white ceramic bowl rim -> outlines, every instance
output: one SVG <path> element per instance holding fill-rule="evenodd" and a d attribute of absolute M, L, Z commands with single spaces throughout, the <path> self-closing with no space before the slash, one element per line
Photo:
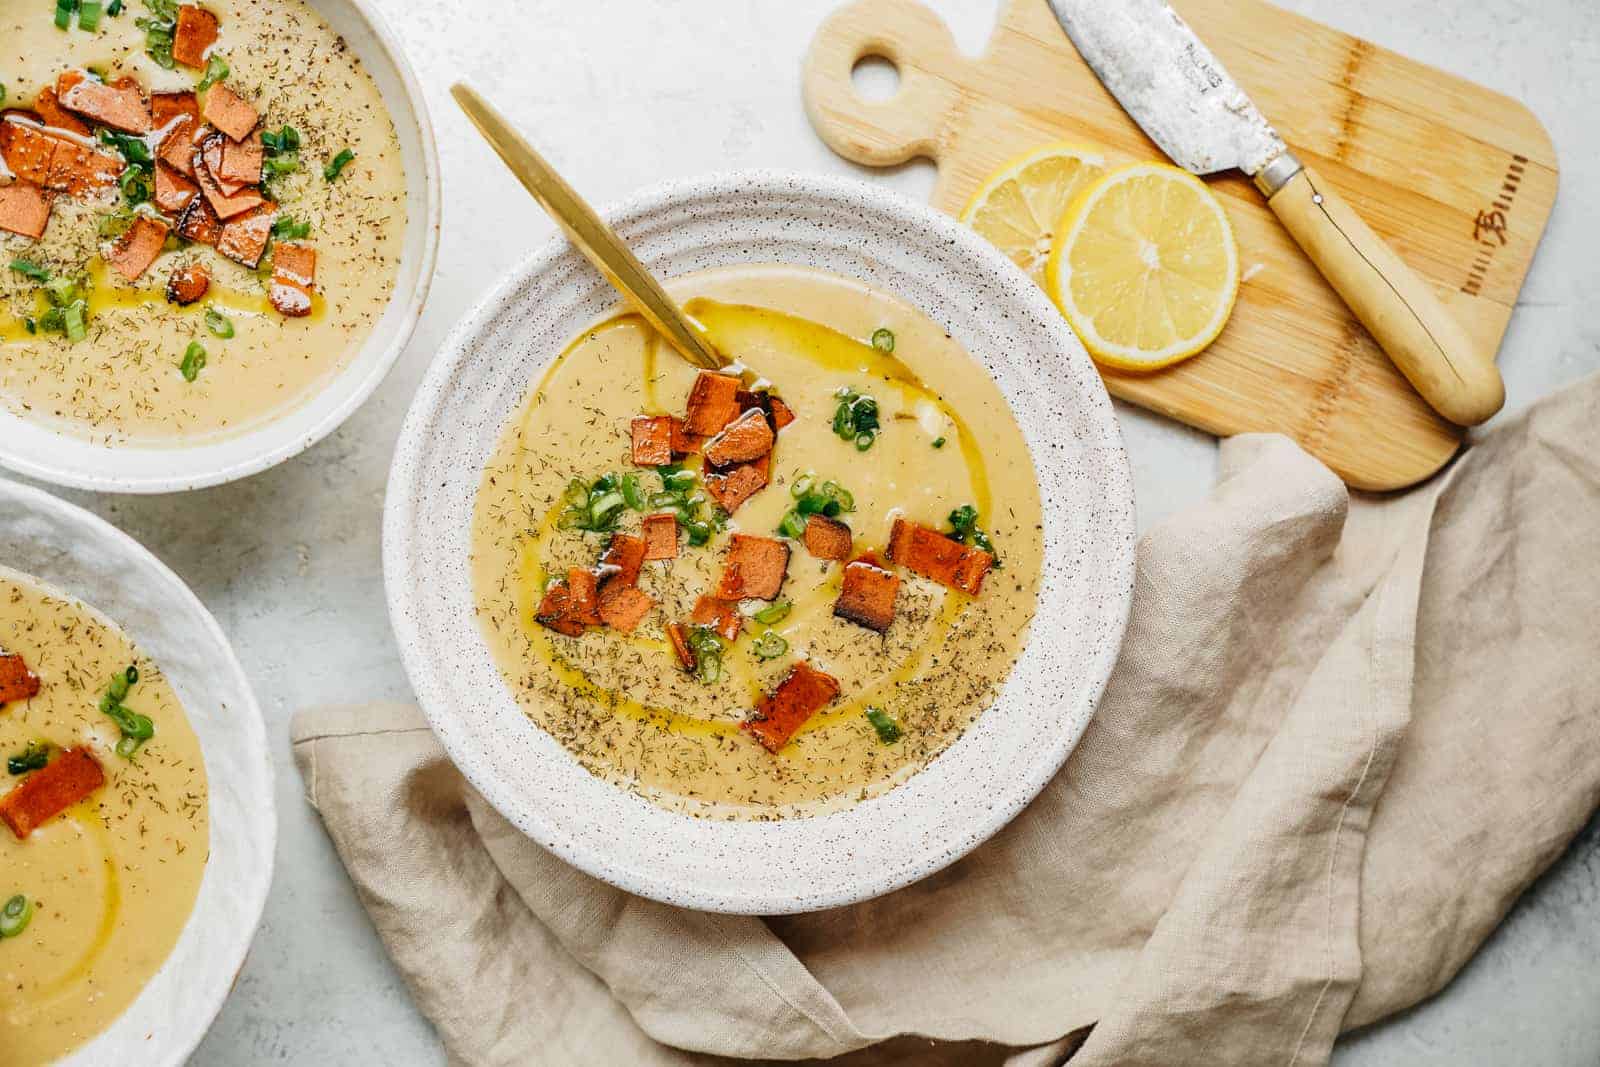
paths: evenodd
<path fill-rule="evenodd" d="M 533 840 L 579 868 L 625 890 L 683 907 L 746 914 L 792 913 L 849 904 L 904 886 L 953 862 L 1006 825 L 1056 774 L 1087 726 L 1112 669 L 1130 609 L 1135 556 L 1131 474 L 1109 397 L 1081 345 L 1043 293 L 1004 256 L 965 227 L 921 204 L 861 182 L 765 171 L 713 175 L 651 188 L 603 212 L 646 264 L 667 275 L 732 263 L 792 262 L 852 275 L 911 301 L 940 321 L 986 366 L 1012 358 L 996 378 L 1011 405 L 1032 404 L 1021 424 L 1034 454 L 1046 511 L 1046 572 L 1028 645 L 994 705 L 932 764 L 890 793 L 831 815 L 766 823 L 699 820 L 668 812 L 591 775 L 518 709 L 477 629 L 466 562 L 473 498 L 506 418 L 564 343 L 617 301 L 563 238 L 553 239 L 520 266 L 455 327 L 418 390 L 402 431 L 389 479 L 383 538 L 386 590 L 404 664 L 430 724 L 456 764 L 491 805 Z M 1001 355 L 968 339 L 975 326 L 1016 345 Z M 906 294 L 919 272 L 928 272 L 923 302 Z M 1047 443 L 1038 433 L 1046 410 L 1057 429 Z"/>
<path fill-rule="evenodd" d="M 308 0 L 347 40 L 366 30 L 403 90 L 404 109 L 396 107 L 392 94 L 385 92 L 405 157 L 414 146 L 417 157 L 408 168 L 407 201 L 410 214 L 396 289 L 384 314 L 359 352 L 310 398 L 254 428 L 192 447 L 118 447 L 94 444 L 0 410 L 0 466 L 54 484 L 100 492 L 148 494 L 191 490 L 233 481 L 265 470 L 306 450 L 337 428 L 371 396 L 409 343 L 431 284 L 437 256 L 441 214 L 440 167 L 424 94 L 401 45 L 372 0 Z M 362 57 L 381 88 L 390 75 Z M 358 55 L 363 54 L 360 40 L 352 42 Z M 409 118 L 415 129 L 409 132 L 402 124 Z"/>
<path fill-rule="evenodd" d="M 41 489 L 0 478 L 0 563 L 85 601 L 120 625 L 143 651 L 154 658 L 179 694 L 201 743 L 207 771 L 210 819 L 210 852 L 195 907 L 171 954 L 129 1008 L 98 1036 L 62 1060 L 62 1067 L 135 1062 L 160 1067 L 178 1067 L 194 1052 L 228 997 L 261 921 L 271 882 L 277 828 L 270 752 L 262 715 L 244 672 L 216 620 L 180 578 L 132 538 L 100 518 Z"/>

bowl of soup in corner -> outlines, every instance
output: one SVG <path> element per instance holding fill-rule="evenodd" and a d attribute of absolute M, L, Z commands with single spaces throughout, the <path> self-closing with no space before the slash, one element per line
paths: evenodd
<path fill-rule="evenodd" d="M 7 3 L 0 17 L 6 52 L 0 99 L 0 464 L 42 480 L 101 491 L 162 492 L 196 488 L 247 476 L 302 451 L 337 427 L 379 384 L 410 337 L 433 273 L 440 211 L 436 150 L 420 90 L 391 33 L 365 0 L 99 0 L 59 8 Z"/>
<path fill-rule="evenodd" d="M 198 1044 L 231 990 L 260 920 L 270 882 L 276 829 L 270 762 L 262 716 L 242 670 L 214 619 L 176 576 L 131 539 L 95 516 L 37 489 L 0 479 L 0 1048 L 7 1067 L 181 1064 Z"/>
<path fill-rule="evenodd" d="M 608 217 L 730 362 L 717 370 L 690 367 L 625 306 L 571 247 L 559 239 L 524 263 L 455 330 L 416 397 L 398 445 L 385 502 L 384 561 L 391 616 L 408 672 L 432 726 L 466 777 L 515 826 L 580 868 L 629 891 L 693 909 L 770 915 L 843 905 L 900 887 L 953 861 L 997 831 L 1055 775 L 1090 720 L 1120 644 L 1132 593 L 1134 517 L 1129 469 L 1108 396 L 1082 347 L 1043 294 L 1001 254 L 946 216 L 861 183 L 755 171 L 670 185 L 638 195 Z"/>

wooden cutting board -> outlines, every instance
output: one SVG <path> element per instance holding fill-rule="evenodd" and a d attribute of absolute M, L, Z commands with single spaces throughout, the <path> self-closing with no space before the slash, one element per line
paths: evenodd
<path fill-rule="evenodd" d="M 1524 106 L 1506 97 L 1258 0 L 1172 0 L 1302 159 L 1315 166 L 1439 293 L 1477 342 L 1496 352 L 1556 195 L 1558 162 L 1547 132 Z M 939 166 L 932 204 L 955 215 L 989 172 L 1041 143 L 1067 138 L 1100 146 L 1110 163 L 1164 158 L 1083 63 L 1043 0 L 1010 0 L 983 56 L 961 56 L 943 22 L 915 0 L 856 0 L 823 23 L 805 60 L 804 93 L 811 122 L 828 146 L 852 161 L 883 167 L 926 156 Z M 1244 280 L 1231 323 L 1210 350 L 1173 368 L 1147 375 L 1102 371 L 1112 394 L 1220 436 L 1263 430 L 1288 434 L 1359 489 L 1395 489 L 1416 483 L 1439 469 L 1460 447 L 1462 432 L 1433 414 L 1289 238 L 1248 179 L 1236 174 L 1209 179 L 1228 209 L 1239 243 Z M 885 58 L 899 70 L 899 90 L 886 102 L 865 101 L 851 86 L 851 71 L 862 57 Z"/>

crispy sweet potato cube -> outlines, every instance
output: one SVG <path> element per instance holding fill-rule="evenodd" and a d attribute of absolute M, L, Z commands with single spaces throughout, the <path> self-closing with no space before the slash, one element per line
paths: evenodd
<path fill-rule="evenodd" d="M 182 174 L 159 160 L 155 163 L 154 188 L 154 201 L 157 207 L 164 212 L 174 216 L 180 215 L 193 199 L 199 195 L 199 187 Z"/>
<path fill-rule="evenodd" d="M 259 120 L 257 110 L 225 84 L 215 84 L 208 89 L 202 108 L 202 115 L 205 121 L 228 136 L 232 141 L 242 141 L 254 130 Z"/>
<path fill-rule="evenodd" d="M 602 589 L 614 583 L 621 586 L 632 586 L 636 584 L 645 557 L 646 543 L 642 537 L 619 533 L 613 535 L 599 561 L 597 573 Z"/>
<path fill-rule="evenodd" d="M 57 143 L 51 159 L 48 187 L 75 197 L 85 196 L 114 187 L 124 168 L 122 160 L 116 155 L 91 148 L 62 138 Z"/>
<path fill-rule="evenodd" d="M 213 246 L 217 245 L 222 233 L 222 224 L 210 207 L 204 196 L 194 198 L 178 219 L 177 232 L 186 240 Z"/>
<path fill-rule="evenodd" d="M 753 716 L 742 723 L 742 727 L 770 752 L 777 753 L 811 717 L 838 697 L 840 690 L 839 682 L 831 676 L 813 668 L 804 660 L 795 664 L 789 673 L 772 693 L 761 700 Z"/>
<path fill-rule="evenodd" d="M 81 71 L 69 71 L 58 80 L 56 91 L 61 106 L 96 123 L 122 132 L 143 135 L 151 129 L 151 114 L 136 83 L 126 80 L 108 84 L 84 75 Z"/>
<path fill-rule="evenodd" d="M 36 184 L 22 179 L 9 185 L 0 187 L 0 229 L 34 240 L 42 238 L 50 219 L 51 203 L 44 191 Z"/>
<path fill-rule="evenodd" d="M 738 377 L 701 370 L 692 386 L 686 406 L 685 431 L 690 435 L 708 436 L 719 432 L 740 414 L 737 397 L 742 385 Z"/>
<path fill-rule="evenodd" d="M 604 624 L 621 633 L 631 633 L 647 615 L 654 605 L 653 599 L 636 587 L 610 584 L 599 597 L 599 615 Z"/>
<path fill-rule="evenodd" d="M 771 601 L 776 598 L 785 578 L 790 551 L 787 542 L 771 538 L 735 533 L 731 540 L 716 594 L 719 599 L 736 600 L 751 598 Z"/>
<path fill-rule="evenodd" d="M 170 229 L 166 221 L 139 214 L 127 231 L 117 240 L 106 261 L 129 282 L 139 278 L 161 253 Z"/>
<path fill-rule="evenodd" d="M 796 420 L 792 410 L 776 395 L 768 391 L 741 391 L 737 395 L 737 403 L 742 413 L 757 408 L 765 414 L 772 429 L 775 433 Z"/>
<path fill-rule="evenodd" d="M 41 685 L 40 680 L 28 667 L 20 654 L 0 655 L 0 705 L 16 701 L 29 699 L 38 693 Z"/>
<path fill-rule="evenodd" d="M 753 409 L 743 413 L 707 442 L 704 448 L 704 456 L 709 463 L 719 468 L 757 459 L 771 452 L 774 442 L 774 434 L 764 412 L 759 409 Z"/>
<path fill-rule="evenodd" d="M 216 247 L 221 254 L 247 267 L 253 268 L 258 265 L 266 247 L 277 212 L 276 204 L 264 200 L 253 211 L 218 224 Z"/>
<path fill-rule="evenodd" d="M 84 137 L 90 133 L 90 126 L 62 106 L 54 88 L 46 86 L 37 93 L 33 102 L 33 107 L 47 127 L 71 132 Z"/>
<path fill-rule="evenodd" d="M 703 595 L 697 599 L 689 618 L 690 625 L 708 627 L 729 642 L 736 640 L 743 627 L 743 618 L 738 609 L 737 601 L 725 600 Z"/>
<path fill-rule="evenodd" d="M 219 23 L 217 17 L 209 11 L 194 5 L 181 5 L 178 11 L 172 46 L 172 56 L 177 62 L 193 68 L 202 68 L 206 65 L 208 52 L 215 43 L 219 34 Z"/>
<path fill-rule="evenodd" d="M 223 175 L 223 170 L 227 148 L 231 143 L 226 136 L 219 133 L 214 133 L 201 142 L 200 149 L 201 164 L 224 197 L 232 198 L 253 183 L 231 180 Z"/>
<path fill-rule="evenodd" d="M 704 475 L 703 483 L 707 492 L 730 516 L 748 499 L 767 485 L 769 480 L 771 458 L 770 454 L 746 463 L 735 465 L 722 471 L 709 471 Z"/>
<path fill-rule="evenodd" d="M 600 624 L 599 600 L 595 575 L 584 568 L 570 568 L 565 580 L 556 582 L 549 587 L 536 613 L 536 621 L 557 632 L 570 636 L 579 636 L 587 626 Z"/>
<path fill-rule="evenodd" d="M 194 176 L 194 148 L 212 134 L 211 129 L 200 122 L 198 104 L 194 92 L 154 93 L 151 98 L 153 129 L 164 132 L 156 153 L 159 159 L 175 170 L 190 178 Z"/>
<path fill-rule="evenodd" d="M 809 553 L 818 559 L 841 561 L 848 559 L 852 550 L 853 538 L 851 528 L 843 522 L 818 514 L 811 514 L 807 519 L 803 540 Z"/>
<path fill-rule="evenodd" d="M 841 592 L 835 603 L 834 615 L 880 633 L 887 631 L 895 616 L 895 603 L 901 579 L 893 573 L 864 560 L 850 562 L 844 569 Z"/>
<path fill-rule="evenodd" d="M 197 262 L 191 262 L 176 267 L 170 272 L 166 292 L 167 300 L 180 306 L 189 306 L 204 297 L 209 288 L 210 281 L 209 274 L 204 266 Z"/>
<path fill-rule="evenodd" d="M 269 287 L 269 299 L 275 310 L 286 317 L 303 317 L 311 313 L 313 305 L 312 295 L 315 277 L 316 255 L 315 249 L 307 244 L 278 242 L 275 246 L 271 281 Z"/>
<path fill-rule="evenodd" d="M 673 455 L 673 436 L 675 419 L 670 416 L 641 416 L 632 418 L 630 425 L 632 462 L 638 466 L 659 466 L 671 463 Z"/>
<path fill-rule="evenodd" d="M 34 829 L 85 799 L 104 784 L 105 778 L 102 768 L 88 749 L 80 747 L 66 750 L 42 769 L 32 774 L 0 800 L 0 817 L 19 840 L 25 840 Z"/>
<path fill-rule="evenodd" d="M 567 582 L 569 593 L 569 613 L 572 619 L 584 625 L 599 625 L 601 621 L 597 581 L 596 577 L 592 571 L 581 568 L 569 568 Z"/>
<path fill-rule="evenodd" d="M 643 535 L 646 546 L 644 560 L 661 560 L 677 558 L 678 550 L 678 525 L 676 516 L 670 512 L 646 516 L 643 521 Z"/>
<path fill-rule="evenodd" d="M 199 120 L 199 108 L 196 94 L 191 91 L 151 93 L 150 102 L 153 130 L 165 130 L 175 118 L 186 117 Z"/>
<path fill-rule="evenodd" d="M 37 123 L 39 117 L 30 112 L 8 111 L 0 119 L 0 154 L 8 170 L 19 179 L 49 188 L 52 161 L 59 139 L 44 132 Z"/>
<path fill-rule="evenodd" d="M 675 622 L 668 625 L 667 633 L 675 655 L 680 665 L 686 670 L 694 670 L 696 663 L 694 655 L 688 644 L 686 631 L 680 623 Z"/>
<path fill-rule="evenodd" d="M 205 162 L 206 148 L 218 139 L 218 135 L 212 135 L 196 154 L 193 166 L 194 176 L 211 208 L 219 219 L 227 220 L 257 208 L 267 202 L 261 194 L 253 189 L 243 188 L 231 194 L 224 191 L 208 168 Z"/>
<path fill-rule="evenodd" d="M 993 557 L 982 550 L 966 546 L 932 529 L 897 518 L 892 529 L 888 551 L 890 559 L 915 573 L 974 596 L 979 594 L 983 579 L 994 563 Z"/>

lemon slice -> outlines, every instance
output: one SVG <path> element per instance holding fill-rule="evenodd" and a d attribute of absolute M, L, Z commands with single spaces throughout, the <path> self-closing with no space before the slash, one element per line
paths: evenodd
<path fill-rule="evenodd" d="M 1046 145 L 1011 161 L 987 178 L 963 209 L 959 219 L 994 244 L 1041 285 L 1059 222 L 1076 195 L 1104 172 L 1104 159 L 1086 147 L 1064 142 Z"/>
<path fill-rule="evenodd" d="M 1153 371 L 1199 353 L 1219 335 L 1232 310 L 1240 281 L 1235 237 L 1220 203 L 1203 182 L 1184 170 L 1163 164 L 1137 164 L 1113 170 L 1084 191 L 1063 219 L 1048 264 L 1045 287 L 1096 360 L 1121 369 Z"/>

